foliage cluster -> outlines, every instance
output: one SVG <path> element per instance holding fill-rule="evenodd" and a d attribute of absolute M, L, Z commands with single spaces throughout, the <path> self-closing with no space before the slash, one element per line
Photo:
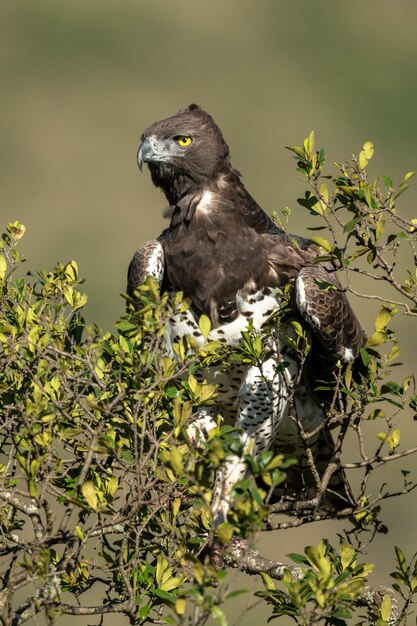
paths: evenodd
<path fill-rule="evenodd" d="M 326 390 L 332 396 L 323 428 L 333 428 L 337 447 L 328 474 L 317 478 L 317 491 L 322 493 L 336 468 L 363 473 L 355 505 L 339 513 L 321 512 L 314 497 L 301 502 L 280 499 L 272 505 L 271 495 L 283 481 L 291 462 L 269 450 L 256 459 L 247 454 L 248 476 L 235 486 L 228 522 L 213 529 L 210 503 L 215 472 L 230 452 L 241 454 L 231 428 L 220 420 L 203 447 L 192 445 L 188 432 L 196 408 L 216 403 L 216 386 L 203 375 L 209 366 L 240 361 L 259 363 L 265 349 L 265 336 L 274 337 L 280 318 L 259 337 L 249 329 L 236 351 L 211 341 L 199 349 L 187 336 L 174 344 L 174 354 L 166 354 L 163 332 L 171 316 L 188 307 L 180 296 L 171 301 L 149 278 L 139 292 L 140 307 L 131 306 L 113 334 L 85 324 L 81 312 L 86 302 L 75 261 L 20 278 L 19 242 L 25 231 L 20 223 L 9 224 L 2 240 L 0 258 L 0 452 L 0 544 L 1 558 L 0 621 L 17 626 L 41 611 L 50 624 L 61 615 L 101 615 L 120 612 L 134 623 L 187 623 L 201 626 L 212 616 L 221 626 L 226 624 L 227 599 L 245 591 L 231 588 L 226 568 L 218 568 L 207 555 L 214 542 L 226 545 L 225 562 L 260 575 L 261 587 L 256 595 L 270 606 L 273 619 L 287 614 L 298 624 L 376 623 L 380 626 L 406 622 L 417 586 L 417 558 L 407 561 L 400 548 L 396 548 L 397 568 L 393 575 L 397 600 L 388 589 L 375 594 L 367 585 L 372 566 L 360 561 L 362 544 L 387 529 L 380 518 L 382 500 L 410 492 L 416 485 L 406 472 L 397 491 L 383 485 L 377 495 L 369 496 L 369 478 L 378 468 L 417 451 L 402 447 L 399 418 L 417 412 L 417 398 L 412 374 L 398 381 L 392 374 L 400 352 L 391 324 L 397 314 L 417 316 L 417 273 L 403 268 L 416 266 L 415 246 L 417 219 L 401 218 L 394 203 L 408 185 L 409 173 L 396 190 L 389 176 L 370 182 L 365 171 L 374 149 L 368 141 L 357 159 L 339 165 L 335 176 L 324 175 L 325 152 L 315 150 L 313 133 L 301 147 L 290 148 L 309 187 L 299 203 L 319 220 L 315 231 L 325 230 L 327 237 L 313 236 L 323 252 L 321 260 L 330 261 L 339 269 L 348 291 L 359 293 L 351 284 L 358 273 L 373 285 L 386 284 L 384 295 L 374 291 L 358 294 L 378 305 L 375 327 L 361 353 L 362 369 L 342 368 Z M 296 566 L 267 562 L 248 550 L 246 561 L 234 552 L 232 536 L 251 541 L 257 529 L 276 531 L 330 517 L 346 519 L 346 528 L 338 548 L 323 540 L 318 547 L 307 546 L 302 554 L 290 555 Z M 291 340 L 302 361 L 308 351 L 305 330 L 297 321 L 292 326 Z M 347 432 L 356 440 L 355 461 L 340 460 Z M 377 440 L 367 441 L 367 424 L 379 419 L 381 425 Z M 290 210 L 275 218 L 286 229 Z M 210 330 L 207 318 L 199 320 L 204 335 Z"/>

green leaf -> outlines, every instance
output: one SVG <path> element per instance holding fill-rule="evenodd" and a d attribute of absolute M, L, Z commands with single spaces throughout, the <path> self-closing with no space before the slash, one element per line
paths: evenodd
<path fill-rule="evenodd" d="M 332 252 L 333 247 L 328 240 L 321 237 L 312 237 L 311 239 L 314 243 L 328 252 Z"/>
<path fill-rule="evenodd" d="M 274 469 L 279 468 L 283 466 L 284 458 L 283 454 L 280 454 L 275 456 L 268 462 L 266 470 L 271 471 Z"/>
<path fill-rule="evenodd" d="M 178 577 L 170 577 L 168 578 L 163 580 L 163 582 L 161 583 L 159 588 L 165 591 L 171 591 L 178 588 L 181 584 L 181 579 Z"/>
<path fill-rule="evenodd" d="M 117 491 L 119 484 L 119 478 L 115 476 L 113 476 L 109 478 L 109 479 L 106 486 L 107 488 L 107 492 L 108 492 L 110 496 L 114 497 Z"/>
<path fill-rule="evenodd" d="M 247 589 L 238 589 L 240 590 L 235 590 L 231 592 L 226 595 L 225 600 L 227 600 L 249 592 L 249 590 Z M 261 575 L 262 577 L 262 572 Z"/>
<path fill-rule="evenodd" d="M 319 549 L 312 546 L 305 547 L 305 553 L 310 564 L 321 574 L 324 579 L 326 579 L 330 576 L 331 570 L 331 564 L 329 559 L 321 554 Z"/>
<path fill-rule="evenodd" d="M 225 613 L 223 611 L 218 605 L 214 605 L 211 610 L 213 618 L 221 625 L 219 626 L 228 626 L 228 624 Z"/>
<path fill-rule="evenodd" d="M 94 485 L 91 481 L 87 481 L 82 485 L 81 490 L 82 494 L 88 503 L 94 510 L 98 510 L 98 499 L 96 491 Z"/>
<path fill-rule="evenodd" d="M 260 572 L 263 583 L 267 591 L 275 591 L 276 587 L 273 579 L 267 574 L 263 572 Z"/>
<path fill-rule="evenodd" d="M 361 248 L 353 253 L 349 256 L 349 260 L 352 261 L 361 256 L 362 256 L 368 252 L 368 248 Z"/>
<path fill-rule="evenodd" d="M 352 373 L 353 363 L 349 363 L 346 368 L 344 375 L 344 379 L 345 385 L 347 389 L 350 389 L 351 385 L 353 372 Z"/>
<path fill-rule="evenodd" d="M 162 450 L 160 453 L 160 457 L 162 462 L 171 466 L 177 476 L 184 474 L 183 455 L 179 448 L 174 446 L 169 450 Z"/>
<path fill-rule="evenodd" d="M 216 534 L 218 538 L 221 543 L 226 544 L 230 541 L 233 535 L 235 530 L 233 525 L 227 522 L 226 522 L 219 524 L 219 525 L 216 529 Z"/>
<path fill-rule="evenodd" d="M 375 565 L 373 564 L 367 563 L 360 565 L 360 574 L 362 577 L 366 577 L 375 569 Z"/>
<path fill-rule="evenodd" d="M 384 393 L 388 393 L 396 395 L 402 395 L 403 391 L 402 387 L 396 382 L 394 381 L 386 381 L 381 387 L 381 393 L 386 394 Z"/>
<path fill-rule="evenodd" d="M 296 334 L 298 336 L 302 337 L 304 334 L 303 328 L 300 322 L 296 321 L 297 320 L 292 320 L 290 323 Z"/>
<path fill-rule="evenodd" d="M 366 366 L 368 365 L 370 360 L 370 356 L 366 349 L 365 348 L 361 348 L 360 351 L 361 358 L 364 365 Z"/>
<path fill-rule="evenodd" d="M 204 404 L 210 400 L 212 400 L 216 397 L 217 393 L 217 389 L 216 385 L 207 384 L 202 387 L 200 392 L 198 396 L 198 402 L 202 404 Z"/>
<path fill-rule="evenodd" d="M 372 197 L 371 192 L 371 186 L 369 185 L 365 185 L 363 191 L 364 196 L 367 204 L 369 207 L 373 207 Z"/>
<path fill-rule="evenodd" d="M 7 268 L 7 263 L 6 259 L 4 255 L 0 253 L 0 280 L 3 280 L 6 274 Z"/>
<path fill-rule="evenodd" d="M 36 497 L 38 495 L 39 491 L 38 485 L 35 481 L 31 480 L 29 482 L 29 492 L 32 497 Z"/>
<path fill-rule="evenodd" d="M 65 270 L 65 274 L 67 278 L 71 281 L 75 281 L 77 279 L 78 273 L 78 266 L 75 260 L 72 261 L 66 265 Z"/>
<path fill-rule="evenodd" d="M 156 581 L 159 587 L 162 584 L 163 576 L 165 572 L 169 567 L 169 563 L 168 562 L 164 557 L 160 555 L 157 560 L 156 570 L 155 571 Z"/>
<path fill-rule="evenodd" d="M 175 603 L 175 610 L 177 614 L 181 616 L 184 615 L 186 609 L 186 605 L 187 603 L 185 598 L 178 598 Z"/>
<path fill-rule="evenodd" d="M 393 187 L 393 183 L 392 179 L 388 176 L 384 175 L 382 175 L 382 179 L 386 186 L 390 189 L 394 188 Z"/>
<path fill-rule="evenodd" d="M 390 595 L 387 594 L 383 599 L 380 610 L 381 614 L 381 618 L 386 621 L 388 621 L 391 615 L 391 607 L 392 609 L 391 599 Z"/>
<path fill-rule="evenodd" d="M 175 604 L 178 596 L 168 591 L 166 591 L 162 589 L 153 589 L 151 590 L 150 590 L 152 594 L 157 596 L 164 600 L 172 603 Z"/>
<path fill-rule="evenodd" d="M 395 546 L 395 551 L 398 564 L 403 575 L 406 576 L 408 575 L 408 569 L 405 557 L 401 549 L 397 546 Z"/>
<path fill-rule="evenodd" d="M 286 150 L 287 149 L 295 153 L 298 157 L 303 158 L 304 158 L 305 154 L 303 147 L 299 146 L 286 146 Z"/>
<path fill-rule="evenodd" d="M 415 172 L 414 171 L 410 171 L 405 175 L 401 184 L 405 183 L 412 178 L 415 174 Z"/>
<path fill-rule="evenodd" d="M 402 183 L 398 191 L 394 196 L 394 200 L 398 199 L 409 187 L 409 184 L 405 183 Z"/>
<path fill-rule="evenodd" d="M 190 374 L 187 381 L 189 388 L 193 394 L 195 394 L 200 385 L 194 376 Z"/>
<path fill-rule="evenodd" d="M 366 343 L 366 347 L 373 347 L 381 345 L 385 343 L 388 339 L 388 337 L 386 333 L 380 331 L 376 331 L 369 337 Z"/>
<path fill-rule="evenodd" d="M 295 553 L 290 553 L 286 555 L 288 556 L 287 557 L 294 561 L 294 562 L 302 564 L 308 564 L 308 559 L 303 555 L 302 555 Z"/>
<path fill-rule="evenodd" d="M 393 316 L 396 314 L 397 310 L 389 308 L 390 307 L 383 306 L 377 316 L 374 323 L 375 330 L 377 333 L 383 331 Z"/>
<path fill-rule="evenodd" d="M 86 538 L 81 529 L 80 526 L 76 525 L 74 529 L 75 532 L 78 538 L 83 542 L 85 542 Z"/>
<path fill-rule="evenodd" d="M 139 612 L 139 616 L 142 621 L 145 621 L 149 615 L 152 609 L 152 605 L 149 604 L 142 607 Z"/>
<path fill-rule="evenodd" d="M 312 152 L 313 152 L 315 145 L 315 134 L 313 130 L 312 130 L 309 135 L 308 142 L 309 151 Z"/>
<path fill-rule="evenodd" d="M 73 304 L 73 297 L 74 291 L 73 287 L 67 284 L 67 285 L 64 286 L 63 291 L 64 296 L 68 303 L 69 304 L 72 306 Z"/>
<path fill-rule="evenodd" d="M 382 432 L 377 434 L 378 439 L 379 439 L 385 443 L 387 443 L 392 451 L 397 447 L 398 447 L 400 440 L 400 429 L 395 429 L 391 434 L 385 433 Z"/>
<path fill-rule="evenodd" d="M 332 617 L 336 617 L 336 618 L 345 620 L 346 619 L 350 619 L 352 618 L 352 614 L 347 608 L 343 607 L 339 608 L 331 613 Z"/>
<path fill-rule="evenodd" d="M 380 218 L 377 223 L 375 231 L 375 238 L 377 242 L 380 238 L 384 230 L 386 222 L 384 219 Z"/>
<path fill-rule="evenodd" d="M 179 390 L 175 387 L 170 387 L 165 390 L 165 395 L 170 398 L 177 398 L 180 394 Z"/>
<path fill-rule="evenodd" d="M 211 322 L 208 316 L 204 314 L 200 316 L 198 323 L 199 327 L 204 338 L 207 339 L 211 329 Z"/>
<path fill-rule="evenodd" d="M 356 225 L 356 224 L 360 223 L 363 219 L 363 217 L 361 214 L 350 221 L 344 224 L 344 232 L 348 232 L 348 233 L 353 231 Z"/>
<path fill-rule="evenodd" d="M 21 239 L 25 233 L 26 229 L 26 227 L 18 221 L 14 221 L 16 222 L 11 222 L 7 224 L 7 229 L 10 233 L 14 241 L 17 241 Z"/>
<path fill-rule="evenodd" d="M 318 156 L 318 165 L 321 167 L 325 161 L 326 155 L 324 148 L 320 148 Z"/>
<path fill-rule="evenodd" d="M 393 449 L 399 445 L 400 441 L 400 437 L 401 433 L 400 429 L 394 429 L 390 437 L 392 444 Z"/>
<path fill-rule="evenodd" d="M 340 545 L 340 557 L 343 570 L 346 570 L 350 566 L 354 566 L 356 555 L 356 551 L 354 547 L 343 540 Z"/>
<path fill-rule="evenodd" d="M 363 148 L 359 156 L 359 167 L 362 171 L 366 167 L 369 161 L 372 157 L 374 153 L 374 147 L 372 142 L 371 141 L 367 141 L 363 146 Z"/>
<path fill-rule="evenodd" d="M 119 338 L 119 342 L 120 346 L 122 349 L 126 354 L 130 353 L 130 348 L 127 340 L 126 340 L 124 336 L 120 335 Z"/>

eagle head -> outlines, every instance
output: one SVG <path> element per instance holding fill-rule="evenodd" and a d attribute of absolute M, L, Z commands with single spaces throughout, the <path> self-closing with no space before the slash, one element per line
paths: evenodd
<path fill-rule="evenodd" d="M 195 104 L 192 104 L 170 117 L 154 123 L 143 133 L 137 155 L 138 166 L 142 170 L 143 162 L 148 164 L 154 184 L 167 192 L 174 182 L 179 179 L 197 184 L 205 183 L 230 170 L 229 149 L 219 128 L 209 114 Z"/>

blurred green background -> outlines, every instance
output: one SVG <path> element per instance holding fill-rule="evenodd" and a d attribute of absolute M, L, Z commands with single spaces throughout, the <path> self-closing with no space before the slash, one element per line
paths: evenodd
<path fill-rule="evenodd" d="M 305 189 L 295 173 L 294 162 L 283 146 L 300 143 L 312 128 L 316 131 L 317 141 L 327 149 L 329 161 L 347 159 L 370 138 L 377 148 L 370 172 L 388 174 L 398 182 L 406 171 L 417 169 L 417 5 L 415 0 L 336 2 L 332 0 L 117 0 L 2 0 L 0 8 L 0 207 L 2 225 L 18 218 L 28 227 L 22 245 L 29 270 L 51 267 L 57 261 L 77 260 L 89 299 L 87 317 L 111 331 L 124 306 L 120 293 L 124 291 L 127 265 L 136 247 L 162 230 L 164 199 L 152 186 L 148 173 L 139 175 L 135 155 L 141 132 L 154 121 L 172 114 L 194 101 L 212 113 L 230 145 L 233 165 L 242 171 L 247 188 L 268 212 L 289 205 L 293 210 L 291 230 L 307 236 L 305 211 L 297 208 L 296 199 Z M 394 542 L 400 543 L 409 554 L 415 547 L 415 495 L 385 505 L 385 518 L 392 531 L 372 544 L 368 558 L 380 568 L 373 582 L 386 582 L 387 572 L 392 570 Z M 263 537 L 262 544 L 277 560 L 325 536 L 335 539 L 337 524 L 317 525 Z M 400 331 L 406 339 L 407 372 L 415 367 L 415 323 L 404 322 Z M 354 303 L 367 329 L 376 311 L 362 302 Z M 266 621 L 267 611 L 261 610 L 242 619 L 243 626 Z M 415 216 L 413 192 L 402 202 L 405 215 Z M 232 609 L 235 618 L 246 603 L 243 595 Z M 416 436 L 407 424 L 400 425 L 411 438 Z M 105 623 L 126 623 L 115 615 Z M 416 467 L 411 458 L 400 467 Z"/>

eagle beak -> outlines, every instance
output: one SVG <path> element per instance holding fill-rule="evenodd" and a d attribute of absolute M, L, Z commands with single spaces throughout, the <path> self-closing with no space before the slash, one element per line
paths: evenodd
<path fill-rule="evenodd" d="M 149 161 L 153 152 L 152 145 L 149 139 L 145 139 L 139 147 L 137 154 L 137 160 L 140 171 L 142 171 L 143 163 Z"/>
<path fill-rule="evenodd" d="M 140 169 L 142 172 L 143 163 L 164 163 L 169 162 L 172 156 L 176 154 L 172 154 L 170 145 L 165 141 L 151 136 L 146 138 L 139 147 L 137 155 L 137 161 Z"/>

